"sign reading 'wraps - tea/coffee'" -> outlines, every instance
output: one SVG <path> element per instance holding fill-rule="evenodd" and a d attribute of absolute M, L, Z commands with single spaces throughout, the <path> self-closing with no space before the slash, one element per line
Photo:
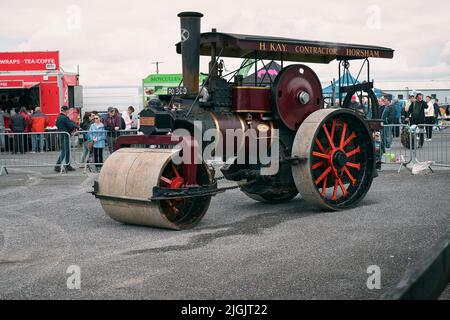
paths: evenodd
<path fill-rule="evenodd" d="M 6 52 L 0 53 L 0 71 L 40 71 L 59 70 L 59 51 L 49 51 L 47 52 Z"/>

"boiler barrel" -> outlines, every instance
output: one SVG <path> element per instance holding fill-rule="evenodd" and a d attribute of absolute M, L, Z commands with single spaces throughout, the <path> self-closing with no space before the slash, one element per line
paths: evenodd
<path fill-rule="evenodd" d="M 238 87 L 234 87 L 232 91 L 233 111 L 240 113 L 271 113 L 271 89 L 268 87 L 258 87 L 240 86 Z"/>

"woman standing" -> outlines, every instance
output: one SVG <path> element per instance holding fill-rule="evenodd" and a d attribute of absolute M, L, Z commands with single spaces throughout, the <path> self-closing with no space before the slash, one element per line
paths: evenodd
<path fill-rule="evenodd" d="M 89 135 L 93 143 L 94 162 L 98 171 L 101 167 L 102 162 L 103 164 L 103 150 L 105 147 L 105 143 L 106 137 L 105 128 L 101 120 L 99 115 L 94 115 L 94 123 L 90 127 L 89 131 Z"/>

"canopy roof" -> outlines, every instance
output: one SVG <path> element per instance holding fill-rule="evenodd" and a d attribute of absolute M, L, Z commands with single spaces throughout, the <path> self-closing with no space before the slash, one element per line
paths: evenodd
<path fill-rule="evenodd" d="M 346 73 L 346 74 L 342 75 L 340 80 L 341 84 L 341 86 L 348 86 L 354 84 L 360 84 L 361 82 L 359 81 L 350 74 Z M 322 89 L 323 94 L 327 96 L 332 95 L 332 93 L 333 85 L 330 85 Z M 336 90 L 335 94 L 338 95 L 340 90 L 339 83 L 339 78 L 334 81 L 335 90 Z M 378 97 L 382 95 L 382 91 L 381 90 L 377 88 L 373 88 L 374 94 Z"/>
<path fill-rule="evenodd" d="M 286 38 L 251 35 L 233 34 L 213 32 L 202 33 L 200 39 L 200 55 L 207 56 L 211 55 L 211 46 L 215 43 L 217 47 L 217 54 L 223 57 L 246 58 L 255 58 L 255 51 L 260 59 L 278 60 L 317 63 L 329 63 L 334 60 L 346 60 L 372 58 L 393 58 L 394 50 L 389 48 L 383 47 L 354 44 L 348 44 L 328 42 L 302 40 Z M 177 52 L 181 54 L 181 42 L 176 45 Z"/>
<path fill-rule="evenodd" d="M 340 82 L 341 80 L 341 85 L 344 86 L 355 84 L 360 84 L 360 82 L 350 74 L 347 73 L 347 74 L 341 76 Z M 332 84 L 325 88 L 323 88 L 323 94 L 332 94 L 333 85 L 335 85 L 334 86 L 336 90 L 336 94 L 340 93 L 339 92 L 339 79 L 336 79 L 333 84 Z"/>
<path fill-rule="evenodd" d="M 256 80 L 256 85 L 269 85 L 274 82 L 275 79 L 278 74 L 281 70 L 281 66 L 277 63 L 274 61 L 260 68 L 256 73 L 256 78 L 254 73 L 248 76 L 243 79 L 243 84 L 246 85 L 255 85 L 255 78 Z"/>

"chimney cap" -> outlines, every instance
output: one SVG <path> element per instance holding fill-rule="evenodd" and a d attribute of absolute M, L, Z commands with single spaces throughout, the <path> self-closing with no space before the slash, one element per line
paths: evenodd
<path fill-rule="evenodd" d="M 178 14 L 178 17 L 199 17 L 199 18 L 203 17 L 203 14 L 198 12 L 182 12 Z"/>

